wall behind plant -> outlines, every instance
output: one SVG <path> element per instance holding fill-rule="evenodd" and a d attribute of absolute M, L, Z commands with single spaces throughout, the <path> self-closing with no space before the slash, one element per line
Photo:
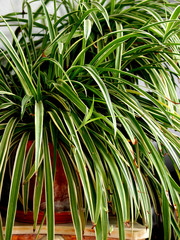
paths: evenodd
<path fill-rule="evenodd" d="M 23 0 L 0 0 L 0 17 L 2 15 L 8 14 L 12 12 L 18 12 L 16 13 L 22 12 L 22 6 Z M 42 1 L 38 0 L 32 3 L 31 2 L 32 11 L 36 10 L 40 5 Z M 1 29 L 6 36 L 7 36 L 10 41 L 12 40 L 12 37 L 9 31 L 6 27 L 1 27 Z M 50 13 L 53 12 L 53 2 L 52 2 L 48 4 L 48 10 Z M 0 48 L 2 48 L 2 43 L 0 43 Z M 12 28 L 14 31 L 13 27 Z"/>

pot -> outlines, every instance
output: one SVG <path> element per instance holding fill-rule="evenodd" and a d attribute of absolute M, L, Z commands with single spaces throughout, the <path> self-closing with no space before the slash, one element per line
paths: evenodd
<path fill-rule="evenodd" d="M 71 223 L 72 221 L 71 212 L 69 211 L 65 211 L 63 212 L 55 212 L 55 224 Z M 17 210 L 16 213 L 16 222 L 21 222 L 26 223 L 33 224 L 33 213 L 32 211 L 28 211 L 27 214 L 24 214 L 24 211 L 20 210 Z M 43 220 L 44 212 L 40 211 L 38 215 L 38 217 L 37 224 L 41 224 L 42 220 Z M 46 218 L 45 221 L 44 223 L 46 223 Z"/>
<path fill-rule="evenodd" d="M 58 223 L 63 223 L 72 222 L 72 216 L 71 218 L 69 199 L 68 189 L 68 185 L 67 181 L 63 167 L 59 154 L 57 154 L 56 161 L 56 171 L 54 183 L 54 200 L 55 218 L 55 222 Z M 33 212 L 31 211 L 27 211 L 29 212 L 25 215 L 23 211 L 18 210 L 16 214 L 16 221 L 19 221 L 29 223 L 33 223 Z M 38 223 L 42 223 L 41 222 L 43 218 L 45 208 L 46 210 L 45 189 L 45 183 L 43 183 L 42 195 L 40 205 L 40 211 L 38 217 Z M 31 206 L 33 202 L 33 197 L 34 187 L 35 177 L 31 177 L 33 178 L 30 180 L 29 197 L 29 202 Z M 53 149 L 53 144 L 49 143 L 50 154 L 51 160 L 51 166 L 53 166 L 53 156 L 54 158 Z M 28 141 L 27 148 L 27 153 L 31 146 L 33 142 L 34 141 Z"/>

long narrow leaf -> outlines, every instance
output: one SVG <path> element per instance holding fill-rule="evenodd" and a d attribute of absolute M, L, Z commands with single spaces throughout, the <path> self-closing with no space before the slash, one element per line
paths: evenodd
<path fill-rule="evenodd" d="M 1 140 L 0 147 L 0 172 L 1 172 L 3 164 L 6 159 L 9 149 L 9 145 L 11 141 L 12 135 L 13 130 L 14 130 L 16 119 L 11 118 L 8 123 L 6 127 L 3 135 Z M 6 143 L 8 142 L 9 144 Z"/>
<path fill-rule="evenodd" d="M 30 166 L 31 167 L 34 154 L 34 142 L 30 147 L 30 148 L 27 154 L 24 166 L 23 177 L 23 183 L 26 178 L 30 170 Z M 23 204 L 24 212 L 27 213 L 28 209 L 28 204 L 29 188 L 30 182 L 26 182 L 28 183 L 23 184 L 22 188 Z"/>
<path fill-rule="evenodd" d="M 168 204 L 169 206 L 169 203 L 165 193 L 163 189 L 162 192 L 162 212 L 164 231 L 164 240 L 170 240 L 171 238 L 171 223 L 170 210 Z"/>
<path fill-rule="evenodd" d="M 44 109 L 42 101 L 38 101 L 40 102 L 35 102 L 35 172 L 38 168 L 40 160 L 40 156 L 42 143 L 43 127 L 44 111 Z"/>
<path fill-rule="evenodd" d="M 68 184 L 69 193 L 70 205 L 72 212 L 73 221 L 75 228 L 77 240 L 81 240 L 82 238 L 82 224 L 80 220 L 79 214 L 77 206 L 78 206 L 77 201 L 77 193 L 73 179 L 73 177 L 71 171 L 71 170 L 67 161 L 67 159 L 65 155 L 61 146 L 59 146 L 58 150 L 61 157 L 61 158 L 65 172 L 67 178 Z"/>
<path fill-rule="evenodd" d="M 49 33 L 51 41 L 52 42 L 53 41 L 55 37 L 55 33 L 51 20 L 45 4 L 44 5 L 44 1 L 42 0 L 41 1 L 44 11 L 47 21 L 48 25 Z"/>
<path fill-rule="evenodd" d="M 14 165 L 12 178 L 11 183 L 10 194 L 8 206 L 6 222 L 5 236 L 5 240 L 7 240 L 11 239 L 12 233 L 12 228 L 13 228 L 16 211 L 16 207 L 17 203 L 19 190 L 23 167 L 23 163 L 25 156 L 27 142 L 29 137 L 29 133 L 25 133 L 22 137 L 20 142 L 16 153 Z"/>
<path fill-rule="evenodd" d="M 43 133 L 43 146 L 44 160 L 45 178 L 45 191 L 46 199 L 47 223 L 47 235 L 48 239 L 54 239 L 55 230 L 54 229 L 54 225 L 55 221 L 54 216 L 54 197 L 53 184 L 53 180 L 51 164 L 50 152 L 48 142 L 48 138 L 46 130 L 44 130 Z"/>
<path fill-rule="evenodd" d="M 0 239 L 4 240 L 3 239 L 3 232 L 2 225 L 3 227 L 2 222 L 2 218 L 0 213 Z"/>
<path fill-rule="evenodd" d="M 29 38 L 31 38 L 32 34 L 33 21 L 33 17 L 31 7 L 29 3 L 27 1 L 26 3 L 28 11 L 28 26 Z"/>
<path fill-rule="evenodd" d="M 177 6 L 174 10 L 170 18 L 170 20 L 172 20 L 177 19 L 180 13 L 180 6 Z M 166 29 L 166 33 L 170 30 L 173 24 L 173 22 L 169 22 L 167 25 Z"/>
<path fill-rule="evenodd" d="M 87 174 L 85 166 L 84 156 L 82 150 L 82 148 L 80 144 L 79 139 L 76 132 L 71 118 L 67 114 L 63 114 L 66 122 L 66 124 L 72 137 L 73 142 L 76 148 L 76 150 L 74 153 L 76 161 L 77 166 L 79 171 L 80 177 L 82 180 L 82 182 L 84 189 L 85 194 L 89 209 L 92 221 L 94 222 L 94 209 L 92 199 L 92 194 L 90 188 L 90 183 L 89 183 Z"/>
<path fill-rule="evenodd" d="M 43 187 L 44 171 L 44 165 L 42 162 L 40 166 L 38 169 L 37 175 L 36 177 L 34 190 L 33 203 L 33 219 L 34 223 L 33 226 L 33 230 L 36 230 L 37 223 L 40 205 L 41 200 L 41 196 Z"/>

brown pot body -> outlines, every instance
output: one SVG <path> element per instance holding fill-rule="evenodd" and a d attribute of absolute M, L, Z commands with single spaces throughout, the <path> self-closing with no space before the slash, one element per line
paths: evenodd
<path fill-rule="evenodd" d="M 55 211 L 58 212 L 67 211 L 70 209 L 69 200 L 68 189 L 68 185 L 67 181 L 63 167 L 59 154 L 57 154 L 56 159 L 56 171 L 54 183 L 54 203 Z M 44 211 L 46 207 L 45 192 L 45 183 L 43 183 L 42 198 L 41 196 L 40 210 Z M 30 202 L 34 201 L 33 200 L 34 184 L 35 179 L 32 178 L 32 180 L 30 180 L 30 184 L 29 197 Z M 50 154 L 51 158 L 51 165 L 53 169 L 53 156 L 54 158 L 53 151 L 53 147 L 52 143 L 49 143 Z M 27 145 L 27 151 L 28 151 L 33 142 L 34 141 L 29 141 Z"/>
<path fill-rule="evenodd" d="M 62 212 L 55 212 L 55 224 L 71 223 L 72 222 L 72 218 L 71 213 L 70 211 L 66 211 Z M 20 222 L 33 224 L 33 213 L 32 211 L 28 211 L 25 215 L 23 210 L 17 210 L 16 213 L 16 222 Z M 44 216 L 44 212 L 40 211 L 38 215 L 37 224 L 41 224 L 42 221 Z M 44 223 L 46 224 L 46 217 Z"/>

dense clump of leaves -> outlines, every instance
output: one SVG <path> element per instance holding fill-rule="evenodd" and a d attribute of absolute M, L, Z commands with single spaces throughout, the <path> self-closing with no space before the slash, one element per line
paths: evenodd
<path fill-rule="evenodd" d="M 112 213 L 116 215 L 119 228 L 119 239 L 125 239 L 124 222 L 141 220 L 151 231 L 152 225 L 151 205 L 153 204 L 157 215 L 162 211 L 165 239 L 171 239 L 171 225 L 174 230 L 174 234 L 179 237 L 179 227 L 180 203 L 179 196 L 180 188 L 169 172 L 165 164 L 165 155 L 168 154 L 179 178 L 179 169 L 180 139 L 177 133 L 180 129 L 180 103 L 177 94 L 177 80 L 180 74 L 179 61 L 179 15 L 180 9 L 178 2 L 160 1 L 103 1 L 54 1 L 54 11 L 51 15 L 46 8 L 50 0 L 42 1 L 38 10 L 32 11 L 33 2 L 23 1 L 23 13 L 11 13 L 1 18 L 1 26 L 7 26 L 13 37 L 12 45 L 0 29 L 0 40 L 3 45 L 0 55 L 0 129 L 1 133 L 0 154 L 0 194 L 2 190 L 4 175 L 8 161 L 11 161 L 12 175 L 6 223 L 5 239 L 11 239 L 12 230 L 18 198 L 20 198 L 26 213 L 28 209 L 29 180 L 36 172 L 36 179 L 41 182 L 45 171 L 47 221 L 48 231 L 48 239 L 54 239 L 53 180 L 55 169 L 51 169 L 48 142 L 52 142 L 55 150 L 57 149 L 62 161 L 69 185 L 69 193 L 73 220 L 78 240 L 81 240 L 84 227 L 88 214 L 95 229 L 96 239 L 106 239 L 110 230 L 109 217 Z M 40 189 L 36 187 L 34 191 L 34 229 L 36 226 L 40 200 Z M 28 139 L 35 139 L 35 143 L 30 149 L 26 157 L 25 152 Z M 35 149 L 35 163 L 31 166 L 34 147 Z M 10 158 L 15 151 L 14 164 Z M 21 182 L 23 184 L 22 192 L 19 192 Z M 16 31 L 12 31 L 12 26 L 17 26 Z M 157 149 L 153 143 L 157 143 Z"/>

